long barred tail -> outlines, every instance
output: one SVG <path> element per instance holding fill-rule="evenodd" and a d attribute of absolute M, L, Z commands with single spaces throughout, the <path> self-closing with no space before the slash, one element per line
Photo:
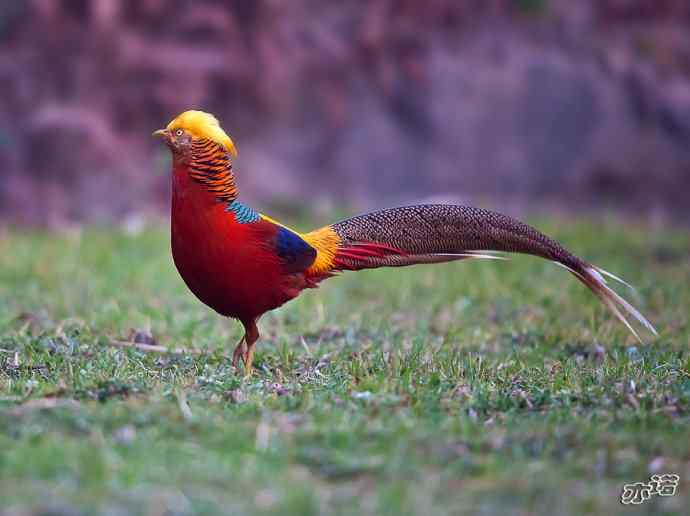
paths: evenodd
<path fill-rule="evenodd" d="M 655 335 L 655 329 L 639 312 L 607 285 L 604 276 L 618 278 L 580 259 L 555 241 L 530 226 L 505 215 L 483 209 L 453 205 L 436 204 L 411 206 L 388 209 L 358 216 L 333 224 L 328 228 L 338 236 L 339 244 L 332 258 L 332 270 L 357 270 L 381 267 L 443 262 L 469 258 L 501 258 L 492 252 L 510 252 L 534 255 L 553 261 L 567 269 L 601 299 L 639 340 L 639 336 L 626 317 L 631 316 Z"/>

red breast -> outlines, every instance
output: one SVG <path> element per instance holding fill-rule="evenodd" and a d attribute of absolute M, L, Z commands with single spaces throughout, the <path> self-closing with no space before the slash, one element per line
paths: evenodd
<path fill-rule="evenodd" d="M 180 274 L 191 291 L 203 302 L 223 315 L 249 320 L 278 305 L 282 280 L 280 267 L 276 257 L 267 244 L 272 238 L 271 231 L 275 231 L 273 226 L 268 224 L 239 224 L 233 213 L 226 210 L 226 203 L 220 202 L 205 188 L 190 178 L 188 173 L 183 167 L 178 167 L 173 171 L 172 187 L 171 239 L 173 259 Z"/>

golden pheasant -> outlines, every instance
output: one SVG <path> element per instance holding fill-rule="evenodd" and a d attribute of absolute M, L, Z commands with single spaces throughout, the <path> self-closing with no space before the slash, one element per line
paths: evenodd
<path fill-rule="evenodd" d="M 204 303 L 222 315 L 238 319 L 246 331 L 233 353 L 233 365 L 243 359 L 246 374 L 251 374 L 254 349 L 259 335 L 257 320 L 265 313 L 298 296 L 303 289 L 315 287 L 323 280 L 339 272 L 427 263 L 438 263 L 471 258 L 498 258 L 493 252 L 525 253 L 548 259 L 564 267 L 601 299 L 639 340 L 638 334 L 625 317 L 627 313 L 656 335 L 654 328 L 637 310 L 607 286 L 604 275 L 616 279 L 613 275 L 580 259 L 555 241 L 530 226 L 505 215 L 478 208 L 445 204 L 423 204 L 387 209 L 350 218 L 308 233 L 299 233 L 240 202 L 231 160 L 237 155 L 234 144 L 213 115 L 199 111 L 185 111 L 153 135 L 161 135 L 172 152 L 172 209 L 171 218 L 172 254 L 177 269 L 190 290 Z"/>

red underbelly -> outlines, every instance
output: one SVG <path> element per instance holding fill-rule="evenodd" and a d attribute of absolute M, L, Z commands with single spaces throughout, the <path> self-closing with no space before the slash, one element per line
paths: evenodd
<path fill-rule="evenodd" d="M 175 265 L 190 290 L 204 303 L 223 315 L 248 321 L 256 318 L 265 312 L 281 305 L 297 294 L 286 287 L 286 279 L 276 258 L 270 251 L 270 246 L 263 240 L 269 237 L 249 224 L 240 224 L 232 219 L 232 214 L 225 212 L 222 205 L 191 217 L 185 212 L 179 213 L 173 207 L 172 222 L 172 252 Z"/>

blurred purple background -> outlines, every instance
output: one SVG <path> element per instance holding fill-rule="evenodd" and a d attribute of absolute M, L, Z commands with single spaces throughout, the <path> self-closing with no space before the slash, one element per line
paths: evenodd
<path fill-rule="evenodd" d="M 662 216 L 676 222 L 690 222 L 690 3 L 686 0 L 325 0 L 33 0 L 0 1 L 0 213 L 4 222 L 54 225 L 119 220 L 133 213 L 165 213 L 168 201 L 168 151 L 149 135 L 184 109 L 197 108 L 215 112 L 241 152 L 236 167 L 242 194 L 261 208 L 270 203 L 370 207 L 433 196 L 449 196 L 480 205 L 514 205 L 534 210 L 615 211 L 643 218 Z"/>

